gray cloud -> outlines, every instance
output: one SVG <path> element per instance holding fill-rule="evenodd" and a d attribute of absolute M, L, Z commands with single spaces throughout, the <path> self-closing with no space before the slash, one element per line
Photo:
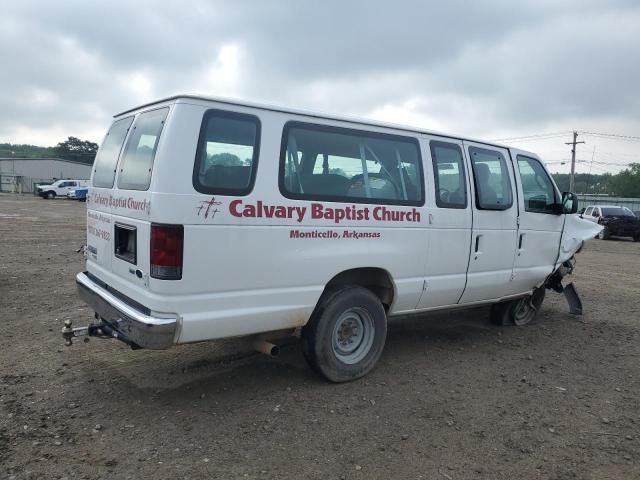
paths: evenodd
<path fill-rule="evenodd" d="M 200 91 L 288 105 L 420 124 L 425 127 L 486 136 L 494 136 L 593 126 L 637 133 L 640 99 L 640 9 L 636 2 L 612 1 L 520 1 L 487 0 L 483 2 L 364 1 L 346 2 L 331 1 L 191 2 L 187 5 L 157 0 L 136 2 L 116 1 L 91 4 L 83 1 L 35 2 L 9 0 L 0 19 L 0 55 L 5 67 L 0 79 L 0 141 L 52 144 L 71 134 L 99 140 L 113 113 L 152 99 L 185 91 Z"/>

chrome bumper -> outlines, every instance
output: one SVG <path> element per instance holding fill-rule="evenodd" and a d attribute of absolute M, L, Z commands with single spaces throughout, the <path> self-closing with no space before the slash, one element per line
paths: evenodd
<path fill-rule="evenodd" d="M 114 330 L 126 337 L 130 342 L 140 347 L 150 349 L 166 349 L 174 344 L 178 322 L 176 317 L 168 318 L 162 318 L 149 316 L 132 307 L 101 287 L 84 273 L 79 273 L 76 277 L 76 282 L 80 298 L 92 308 L 100 318 L 112 326 Z"/>

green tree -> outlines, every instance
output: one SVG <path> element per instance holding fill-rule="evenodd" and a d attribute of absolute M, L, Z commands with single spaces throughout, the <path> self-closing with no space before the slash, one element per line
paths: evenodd
<path fill-rule="evenodd" d="M 613 195 L 623 197 L 640 197 L 640 163 L 631 163 L 628 168 L 615 175 L 611 176 L 609 180 L 609 186 L 610 194 Z"/>
<path fill-rule="evenodd" d="M 54 149 L 56 155 L 61 158 L 92 164 L 98 149 L 98 145 L 96 143 L 88 141 L 84 141 L 76 137 L 69 136 L 66 141 L 58 143 Z"/>
<path fill-rule="evenodd" d="M 239 156 L 226 152 L 210 155 L 207 162 L 211 165 L 228 166 L 241 166 L 246 164 L 238 157 Z"/>

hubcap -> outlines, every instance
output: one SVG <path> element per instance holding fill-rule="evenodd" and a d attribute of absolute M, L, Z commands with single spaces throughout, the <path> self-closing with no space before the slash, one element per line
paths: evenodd
<path fill-rule="evenodd" d="M 340 361 L 347 364 L 354 364 L 362 360 L 370 350 L 373 343 L 374 333 L 373 320 L 369 313 L 365 310 L 359 307 L 354 307 L 343 312 L 338 319 L 334 327 L 332 338 L 332 344 L 333 352 Z"/>

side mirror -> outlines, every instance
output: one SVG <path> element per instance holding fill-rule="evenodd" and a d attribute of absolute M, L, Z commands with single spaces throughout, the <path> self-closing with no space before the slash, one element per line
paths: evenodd
<path fill-rule="evenodd" d="M 563 192 L 562 197 L 562 209 L 561 213 L 568 214 L 574 214 L 578 212 L 578 198 L 576 194 L 572 192 Z"/>

